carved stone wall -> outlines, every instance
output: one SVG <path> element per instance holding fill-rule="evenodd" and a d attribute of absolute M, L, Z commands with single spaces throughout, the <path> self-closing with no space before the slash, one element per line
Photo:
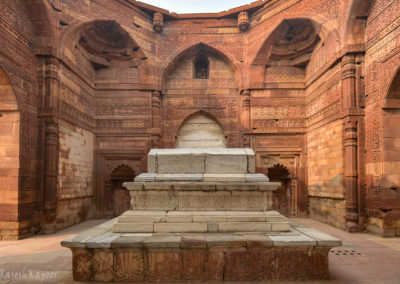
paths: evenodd
<path fill-rule="evenodd" d="M 307 135 L 308 157 L 308 193 L 310 200 L 309 210 L 311 216 L 338 227 L 345 228 L 344 210 L 344 195 L 345 191 L 344 184 L 344 168 L 343 129 L 342 122 L 338 121 L 329 124 L 325 126 L 310 132 Z"/>
<path fill-rule="evenodd" d="M 200 110 L 201 110 L 217 118 L 222 128 L 227 139 L 226 143 L 228 147 L 234 147 L 240 145 L 239 137 L 240 123 L 238 119 L 238 99 L 239 95 L 238 84 L 234 71 L 228 61 L 223 58 L 216 52 L 210 48 L 200 45 L 178 61 L 173 69 L 167 75 L 163 94 L 164 96 L 162 104 L 162 124 L 163 128 L 162 133 L 163 147 L 175 148 L 175 140 L 182 123 L 186 118 Z M 195 78 L 193 72 L 195 72 L 194 61 L 199 52 L 208 58 L 209 64 L 209 77 L 206 79 L 201 79 Z"/>
<path fill-rule="evenodd" d="M 242 8 L 218 13 L 180 16 L 143 5 L 138 1 L 103 0 L 99 1 L 0 0 L 0 67 L 8 78 L 7 88 L 0 82 L 0 135 L 7 137 L 12 124 L 14 143 L 18 134 L 18 143 L 0 154 L 18 157 L 18 165 L 10 170 L 1 170 L 0 177 L 16 190 L 0 195 L 0 204 L 13 202 L 12 209 L 0 215 L 0 221 L 11 218 L 12 222 L 0 223 L 0 236 L 15 238 L 36 232 L 50 232 L 81 220 L 80 207 L 94 208 L 94 217 L 106 216 L 106 192 L 111 180 L 111 172 L 122 163 L 128 165 L 138 174 L 146 170 L 146 154 L 152 148 L 175 147 L 179 129 L 187 118 L 200 111 L 207 113 L 219 123 L 226 138 L 226 147 L 251 147 L 257 154 L 259 172 L 268 170 L 268 158 L 288 167 L 292 176 L 291 185 L 297 215 L 310 213 L 314 217 L 339 227 L 346 223 L 349 230 L 361 230 L 366 226 L 371 230 L 387 235 L 398 235 L 398 178 L 397 141 L 398 115 L 390 90 L 400 66 L 400 0 L 355 1 L 279 0 L 273 4 L 256 2 Z M 76 165 L 76 159 L 66 157 L 61 147 L 66 129 L 77 142 L 92 139 L 93 149 L 78 146 L 76 152 L 92 151 L 93 163 L 84 176 L 75 175 L 77 181 L 69 190 L 64 183 L 58 195 L 56 188 L 64 178 L 62 165 Z M 4 105 L 9 104 L 11 89 L 16 99 L 19 119 L 10 111 L 4 112 Z M 194 74 L 197 60 L 208 63 L 199 65 L 199 77 Z M 81 200 L 76 204 L 65 201 L 74 199 Z M 295 161 L 293 165 L 286 165 L 287 159 Z"/>
<path fill-rule="evenodd" d="M 69 124 L 68 122 L 60 121 L 59 132 L 59 148 L 58 171 L 58 190 L 57 219 L 56 223 L 58 228 L 64 228 L 91 218 L 93 214 L 93 156 L 94 138 L 93 134 L 79 127 Z"/>

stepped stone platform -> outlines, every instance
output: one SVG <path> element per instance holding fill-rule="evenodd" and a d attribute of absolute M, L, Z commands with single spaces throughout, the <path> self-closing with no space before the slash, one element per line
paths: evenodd
<path fill-rule="evenodd" d="M 263 212 L 255 211 L 165 211 L 135 211 L 131 210 L 126 212 L 118 218 L 118 220 L 113 226 L 113 231 L 122 233 L 126 232 L 135 233 L 163 233 L 168 232 L 178 233 L 180 232 L 185 233 L 194 232 L 192 233 L 220 232 L 224 233 L 229 232 L 256 232 L 289 231 L 290 227 L 286 218 L 276 211 L 267 211 Z"/>
<path fill-rule="evenodd" d="M 130 191 L 132 210 L 128 210 L 118 218 L 62 242 L 63 246 L 71 248 L 73 255 L 73 274 L 76 281 L 221 281 L 272 280 L 293 280 L 324 279 L 328 278 L 328 253 L 331 248 L 341 244 L 340 240 L 307 228 L 292 228 L 285 217 L 272 209 L 272 194 L 281 184 L 273 183 L 264 175 L 255 173 L 255 155 L 251 149 L 154 149 L 149 152 L 148 161 L 148 173 L 138 175 L 134 181 L 123 184 Z"/>
<path fill-rule="evenodd" d="M 341 241 L 330 236 L 312 229 L 303 227 L 291 227 L 290 231 L 282 232 L 256 233 L 252 232 L 243 233 L 115 233 L 112 228 L 118 220 L 114 219 L 69 239 L 63 241 L 62 245 L 71 249 L 73 254 L 73 278 L 78 281 L 128 281 L 132 282 L 181 281 L 261 281 L 328 279 L 328 254 L 330 249 L 337 246 L 341 246 Z"/>

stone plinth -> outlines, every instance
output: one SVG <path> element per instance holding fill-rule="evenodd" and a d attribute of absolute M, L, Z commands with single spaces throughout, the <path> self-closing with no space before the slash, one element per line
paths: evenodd
<path fill-rule="evenodd" d="M 229 281 L 295 280 L 328 279 L 328 253 L 331 248 L 340 245 L 341 241 L 308 228 L 291 228 L 286 218 L 276 211 L 272 211 L 272 192 L 279 187 L 281 183 L 271 183 L 265 175 L 254 173 L 255 165 L 254 152 L 249 149 L 167 149 L 150 151 L 148 164 L 150 172 L 136 176 L 135 181 L 123 184 L 130 190 L 132 210 L 128 210 L 118 218 L 62 242 L 64 246 L 71 248 L 73 255 L 73 271 L 74 279 L 80 281 Z"/>
<path fill-rule="evenodd" d="M 238 174 L 255 173 L 255 154 L 251 149 L 231 148 L 186 148 L 180 149 L 152 149 L 148 155 L 148 173 L 167 174 L 205 174 L 209 173 L 214 174 Z"/>
<path fill-rule="evenodd" d="M 172 233 L 181 232 L 247 232 L 251 231 L 264 232 L 290 230 L 286 219 L 277 212 L 269 212 L 272 208 L 272 192 L 279 187 L 281 183 L 271 183 L 264 174 L 254 174 L 255 164 L 255 153 L 250 149 L 202 148 L 204 149 L 154 149 L 150 151 L 148 158 L 148 173 L 143 173 L 136 177 L 134 182 L 123 183 L 125 187 L 130 191 L 133 210 L 127 212 L 120 217 L 114 227 L 115 232 L 137 233 L 142 232 L 168 232 Z M 207 211 L 215 215 L 222 214 L 229 216 L 229 220 L 207 220 L 203 217 Z M 158 210 L 163 210 L 159 215 L 151 220 L 145 217 L 141 221 L 139 216 L 145 216 L 147 211 L 151 214 Z M 172 216 L 186 216 L 183 222 L 169 222 Z M 272 222 L 264 216 L 273 214 L 281 220 Z M 233 221 L 235 216 L 241 221 Z M 238 211 L 247 211 L 246 215 Z"/>
<path fill-rule="evenodd" d="M 117 233 L 162 233 L 166 232 L 177 233 L 188 233 L 193 232 L 200 233 L 213 233 L 218 232 L 222 233 L 231 232 L 260 232 L 289 231 L 290 227 L 285 217 L 275 211 L 268 211 L 264 212 L 256 211 L 136 211 L 130 210 L 121 215 L 113 227 L 113 231 Z"/>
<path fill-rule="evenodd" d="M 73 275 L 75 281 L 141 281 L 145 282 L 164 281 L 263 281 L 328 279 L 328 253 L 331 248 L 341 245 L 341 241 L 313 229 L 301 227 L 293 227 L 287 232 L 253 233 L 176 233 L 172 234 L 158 233 L 116 233 L 111 229 L 117 220 L 113 220 L 63 241 L 62 245 L 71 249 L 73 254 Z"/>

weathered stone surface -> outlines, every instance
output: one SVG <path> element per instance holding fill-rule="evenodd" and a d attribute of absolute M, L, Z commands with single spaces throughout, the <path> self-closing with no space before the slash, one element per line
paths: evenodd
<path fill-rule="evenodd" d="M 211 280 L 223 281 L 284 280 L 288 279 L 292 280 L 325 279 L 328 275 L 328 253 L 333 245 L 342 245 L 337 240 L 329 236 L 304 227 L 299 227 L 291 232 L 268 236 L 264 233 L 218 233 L 158 234 L 128 233 L 122 234 L 112 241 L 110 247 L 95 246 L 88 249 L 92 240 L 106 240 L 110 235 L 110 230 L 116 220 L 97 226 L 107 230 L 104 234 L 97 235 L 98 230 L 91 230 L 77 235 L 76 239 L 83 240 L 81 246 L 76 247 L 73 239 L 65 240 L 63 245 L 72 247 L 73 259 L 74 279 L 78 281 L 126 281 L 130 282 L 141 281 L 185 281 L 194 280 L 198 281 Z"/>
<path fill-rule="evenodd" d="M 185 223 L 192 222 L 193 220 L 193 212 L 189 211 L 171 211 L 166 214 L 166 222 L 173 223 Z"/>
<path fill-rule="evenodd" d="M 136 177 L 135 178 L 135 182 L 146 182 L 155 181 L 156 179 L 156 174 L 151 172 L 147 173 L 143 173 Z"/>
<path fill-rule="evenodd" d="M 135 233 L 144 232 L 142 233 L 154 232 L 154 224 L 152 223 L 143 223 L 134 222 L 130 223 L 115 223 L 113 227 L 113 232 L 118 233 Z"/>
<path fill-rule="evenodd" d="M 205 161 L 205 173 L 208 174 L 245 174 L 248 172 L 248 168 L 247 163 L 248 163 L 246 153 L 242 155 L 236 155 L 224 154 L 226 155 L 215 153 L 217 154 L 206 154 Z"/>
<path fill-rule="evenodd" d="M 296 230 L 312 238 L 317 241 L 317 245 L 323 247 L 325 246 L 330 247 L 336 247 L 341 246 L 342 242 L 338 239 L 326 234 L 310 228 L 296 228 Z"/>
<path fill-rule="evenodd" d="M 203 178 L 205 182 L 244 182 L 246 181 L 246 177 L 245 174 L 240 173 L 238 174 L 219 174 L 209 173 L 211 174 L 206 173 Z"/>
<path fill-rule="evenodd" d="M 154 226 L 154 232 L 159 233 L 172 233 L 199 232 L 206 232 L 207 230 L 207 224 L 205 223 L 185 223 L 179 222 L 181 223 L 174 223 L 170 222 L 168 223 L 155 223 Z"/>
<path fill-rule="evenodd" d="M 92 260 L 93 256 L 86 248 L 71 248 L 73 256 L 72 260 L 73 276 L 74 280 L 79 281 L 89 281 L 93 280 L 94 277 L 93 272 L 93 264 Z M 86 247 L 86 246 L 83 242 L 82 247 Z"/>
<path fill-rule="evenodd" d="M 290 230 L 290 224 L 289 226 L 288 222 L 275 222 L 271 223 L 271 231 L 275 232 L 279 232 L 288 231 Z"/>
<path fill-rule="evenodd" d="M 180 246 L 181 237 L 177 236 L 169 235 L 155 235 L 148 237 L 144 242 L 144 246 L 148 248 L 179 248 Z"/>
<path fill-rule="evenodd" d="M 239 235 L 227 234 L 208 234 L 210 235 L 206 235 L 207 245 L 207 247 L 216 247 L 214 246 L 221 247 L 244 247 L 246 246 L 246 242 L 243 236 Z"/>
<path fill-rule="evenodd" d="M 142 250 L 126 250 L 126 246 L 125 249 L 117 250 L 114 256 L 114 281 L 118 282 L 121 281 L 132 281 L 137 282 L 146 280 L 146 269 L 144 261 L 146 259 Z"/>
<path fill-rule="evenodd" d="M 253 222 L 249 221 L 251 222 L 219 222 L 219 231 L 222 232 L 267 232 L 271 231 L 271 224 L 263 222 Z"/>
<path fill-rule="evenodd" d="M 226 221 L 227 219 L 226 212 L 222 211 L 198 211 L 200 212 L 196 212 L 196 214 L 193 214 L 193 222 L 211 222 Z"/>
<path fill-rule="evenodd" d="M 93 266 L 93 274 L 94 276 L 92 280 L 105 282 L 112 281 L 114 277 L 114 264 L 113 253 L 111 250 L 107 249 L 95 249 L 93 252 L 93 256 L 92 260 Z"/>
<path fill-rule="evenodd" d="M 206 246 L 207 244 L 205 235 L 183 235 L 181 238 L 181 247 L 184 248 L 206 248 Z"/>
<path fill-rule="evenodd" d="M 169 152 L 164 151 L 157 153 L 158 173 L 163 174 L 193 174 L 204 173 L 204 154 L 179 153 L 179 155 L 173 151 Z"/>

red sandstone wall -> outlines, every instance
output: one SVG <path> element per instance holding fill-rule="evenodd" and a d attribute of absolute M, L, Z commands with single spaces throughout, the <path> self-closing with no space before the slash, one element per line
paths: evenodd
<path fill-rule="evenodd" d="M 3 131 L 0 143 L 3 150 L 1 155 L 2 173 L 0 204 L 0 239 L 15 239 L 38 229 L 39 222 L 39 209 L 37 205 L 40 201 L 39 188 L 40 184 L 39 173 L 35 170 L 40 161 L 36 156 L 38 145 L 38 125 L 36 111 L 38 104 L 36 78 L 36 63 L 33 33 L 29 12 L 23 1 L 0 0 L 0 73 L 4 71 L 5 75 L 1 75 L 0 106 L 0 114 L 4 110 L 8 111 L 0 119 Z M 11 96 L 17 104 L 14 109 L 18 108 L 19 112 L 9 113 L 9 107 L 4 108 L 4 103 L 8 105 Z M 4 78 L 8 78 L 11 87 L 4 88 Z M 8 171 L 6 180 L 4 180 L 4 170 Z"/>
<path fill-rule="evenodd" d="M 369 222 L 369 229 L 388 236 L 400 235 L 399 212 L 399 205 L 392 206 L 387 203 L 398 204 L 400 199 L 398 194 L 396 195 L 395 189 L 399 190 L 399 160 L 397 156 L 399 149 L 396 144 L 398 132 L 398 109 L 382 110 L 391 84 L 400 65 L 400 56 L 399 52 L 400 36 L 399 24 L 400 20 L 400 1 L 375 1 L 371 8 L 367 22 L 366 33 L 366 113 L 365 119 L 366 127 L 366 141 L 367 153 L 366 157 L 367 173 L 367 211 L 370 217 Z M 389 215 L 379 209 L 391 209 Z"/>
<path fill-rule="evenodd" d="M 185 119 L 197 111 L 202 110 L 217 118 L 222 127 L 227 138 L 228 147 L 240 147 L 240 141 L 238 128 L 239 124 L 238 115 L 238 96 L 237 79 L 234 72 L 229 64 L 216 54 L 211 52 L 204 52 L 208 56 L 209 64 L 209 79 L 194 79 L 194 71 L 193 62 L 196 55 L 196 51 L 182 59 L 176 64 L 174 69 L 168 74 L 166 79 L 163 93 L 164 97 L 162 107 L 162 127 L 163 147 L 168 148 L 175 148 L 175 138 L 178 134 L 179 128 Z"/>
<path fill-rule="evenodd" d="M 66 122 L 60 120 L 59 137 L 58 181 L 57 196 L 57 218 L 56 222 L 57 228 L 64 228 L 91 218 L 93 214 L 93 175 L 94 135 L 90 132 Z"/>
<path fill-rule="evenodd" d="M 0 236 L 17 236 L 40 230 L 39 224 L 50 229 L 68 226 L 81 220 L 85 209 L 97 217 L 112 216 L 113 210 L 106 201 L 113 197 L 111 173 L 121 165 L 127 166 L 137 174 L 146 170 L 146 153 L 153 147 L 175 147 L 175 138 L 182 123 L 189 115 L 201 110 L 214 116 L 223 128 L 230 147 L 252 147 L 257 153 L 257 170 L 266 173 L 269 168 L 280 163 L 290 171 L 291 214 L 307 214 L 341 228 L 355 220 L 360 230 L 366 217 L 370 229 L 388 235 L 399 233 L 397 200 L 393 188 L 399 185 L 398 135 L 398 110 L 382 110 L 390 85 L 400 65 L 399 0 L 375 1 L 370 10 L 366 0 L 342 1 L 293 0 L 267 2 L 264 7 L 250 15 L 250 29 L 243 33 L 238 30 L 236 17 L 206 18 L 173 20 L 165 15 L 163 31 L 159 35 L 153 31 L 151 11 L 141 10 L 127 1 L 112 0 L 104 1 L 20 1 L 0 0 L 0 68 L 5 71 L 17 99 L 20 116 L 19 146 L 1 153 L 0 157 L 19 156 L 17 167 L 6 178 L 15 180 L 18 166 L 18 184 L 0 200 L 0 221 L 15 221 L 0 224 Z M 78 44 L 84 28 L 95 20 L 115 20 L 139 48 L 130 63 L 108 63 L 104 66 L 93 65 L 93 54 Z M 283 20 L 296 18 L 311 19 L 321 40 L 317 44 L 306 67 L 289 67 L 280 61 L 269 62 L 270 44 L 278 41 L 270 36 Z M 210 61 L 210 80 L 193 79 L 193 59 L 202 44 Z M 75 182 L 68 184 L 67 170 L 84 165 L 86 170 L 82 176 L 74 172 Z M 7 136 L 11 127 L 5 115 L 0 120 L 0 135 Z M 18 119 L 13 119 L 13 138 L 17 137 Z M 67 156 L 63 148 L 71 148 L 74 157 Z M 0 107 L 5 100 L 4 91 L 1 87 Z M 388 205 L 391 213 L 386 216 L 383 211 Z"/>

